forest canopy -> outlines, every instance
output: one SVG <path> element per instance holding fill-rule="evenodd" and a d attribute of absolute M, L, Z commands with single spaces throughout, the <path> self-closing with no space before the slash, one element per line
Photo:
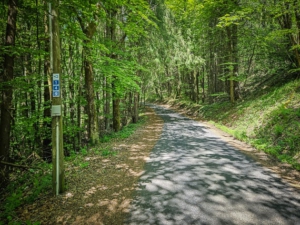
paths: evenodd
<path fill-rule="evenodd" d="M 52 88 L 50 52 L 49 2 L 58 8 L 58 22 L 60 55 L 60 71 L 61 77 L 64 155 L 68 155 L 89 143 L 97 143 L 105 134 L 118 131 L 129 123 L 138 121 L 139 102 L 146 99 L 157 99 L 162 100 L 166 98 L 187 99 L 192 102 L 209 104 L 222 101 L 235 102 L 249 97 L 270 87 L 298 78 L 300 62 L 300 0 L 280 0 L 276 1 L 256 0 L 252 1 L 238 0 L 126 0 L 104 1 L 92 0 L 37 1 L 25 0 L 4 0 L 0 6 L 1 41 L 0 50 L 0 102 L 1 106 L 0 135 L 0 161 L 16 163 L 23 161 L 35 154 L 47 161 L 51 161 L 51 118 Z M 1 178 L 7 178 L 7 172 L 1 172 Z M 1 170 L 6 171 L 7 165 L 1 164 Z"/>

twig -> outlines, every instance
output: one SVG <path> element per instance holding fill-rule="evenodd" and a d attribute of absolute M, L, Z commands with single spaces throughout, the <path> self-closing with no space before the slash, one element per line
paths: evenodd
<path fill-rule="evenodd" d="M 39 167 L 35 167 L 23 165 L 19 165 L 7 162 L 1 161 L 0 160 L 0 164 L 6 165 L 14 167 L 22 168 L 27 169 L 36 169 L 45 170 L 43 168 Z"/>

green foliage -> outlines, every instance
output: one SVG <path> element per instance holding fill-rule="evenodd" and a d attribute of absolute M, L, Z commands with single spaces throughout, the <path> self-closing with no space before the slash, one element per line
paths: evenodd
<path fill-rule="evenodd" d="M 81 148 L 80 153 L 82 156 L 86 156 L 88 154 L 87 147 L 88 146 L 83 146 L 85 147 Z"/>
<path fill-rule="evenodd" d="M 116 151 L 112 151 L 108 149 L 104 149 L 101 151 L 101 155 L 105 157 L 114 156 L 118 155 L 117 154 L 117 152 Z"/>
<path fill-rule="evenodd" d="M 41 164 L 40 166 L 46 171 L 38 171 L 31 169 L 31 173 L 23 172 L 21 176 L 18 176 L 16 180 L 12 181 L 8 186 L 5 191 L 8 195 L 6 196 L 5 200 L 1 206 L 0 211 L 0 221 L 6 221 L 7 224 L 22 224 L 13 220 L 15 216 L 15 210 L 25 204 L 31 203 L 38 199 L 40 195 L 48 193 L 52 191 L 52 176 L 49 170 L 49 165 L 45 164 Z M 26 224 L 41 224 L 38 222 L 33 222 L 27 221 Z"/>
<path fill-rule="evenodd" d="M 122 128 L 122 130 L 118 132 L 114 132 L 110 134 L 105 135 L 99 139 L 103 143 L 110 142 L 112 138 L 113 140 L 114 138 L 121 139 L 125 139 L 127 138 L 134 133 L 134 132 L 139 126 L 145 122 L 146 121 L 141 119 L 138 123 L 134 124 L 132 123 Z"/>
<path fill-rule="evenodd" d="M 282 125 L 276 124 L 274 127 L 274 131 L 276 136 L 278 137 L 282 135 L 284 130 L 284 127 Z"/>
<path fill-rule="evenodd" d="M 85 168 L 89 166 L 89 162 L 83 162 L 79 164 L 80 168 Z"/>
<path fill-rule="evenodd" d="M 106 135 L 100 138 L 100 142 L 104 143 L 109 142 L 110 142 L 111 138 L 109 135 Z"/>

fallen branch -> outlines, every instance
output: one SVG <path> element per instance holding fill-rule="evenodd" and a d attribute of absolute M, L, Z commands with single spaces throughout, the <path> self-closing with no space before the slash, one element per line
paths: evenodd
<path fill-rule="evenodd" d="M 39 167 L 35 167 L 23 165 L 20 165 L 7 162 L 1 161 L 0 160 L 0 164 L 9 166 L 21 168 L 28 169 L 37 169 L 44 170 L 43 168 Z"/>

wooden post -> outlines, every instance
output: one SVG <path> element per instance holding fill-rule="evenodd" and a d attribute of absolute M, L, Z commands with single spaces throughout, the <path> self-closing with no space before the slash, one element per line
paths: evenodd
<path fill-rule="evenodd" d="M 51 39 L 50 44 L 52 58 L 51 56 L 52 82 L 52 132 L 52 157 L 53 169 L 52 178 L 53 176 L 52 184 L 54 193 L 57 195 L 65 190 L 64 162 L 63 139 L 62 111 L 61 107 L 62 103 L 62 99 L 61 96 L 62 92 L 61 87 L 61 80 L 62 82 L 60 71 L 61 73 L 60 62 L 61 61 L 60 54 L 60 40 L 59 31 L 58 12 L 58 8 L 59 0 L 53 1 L 53 5 L 49 4 L 50 20 L 50 35 Z M 57 108 L 57 111 L 53 110 Z"/>

